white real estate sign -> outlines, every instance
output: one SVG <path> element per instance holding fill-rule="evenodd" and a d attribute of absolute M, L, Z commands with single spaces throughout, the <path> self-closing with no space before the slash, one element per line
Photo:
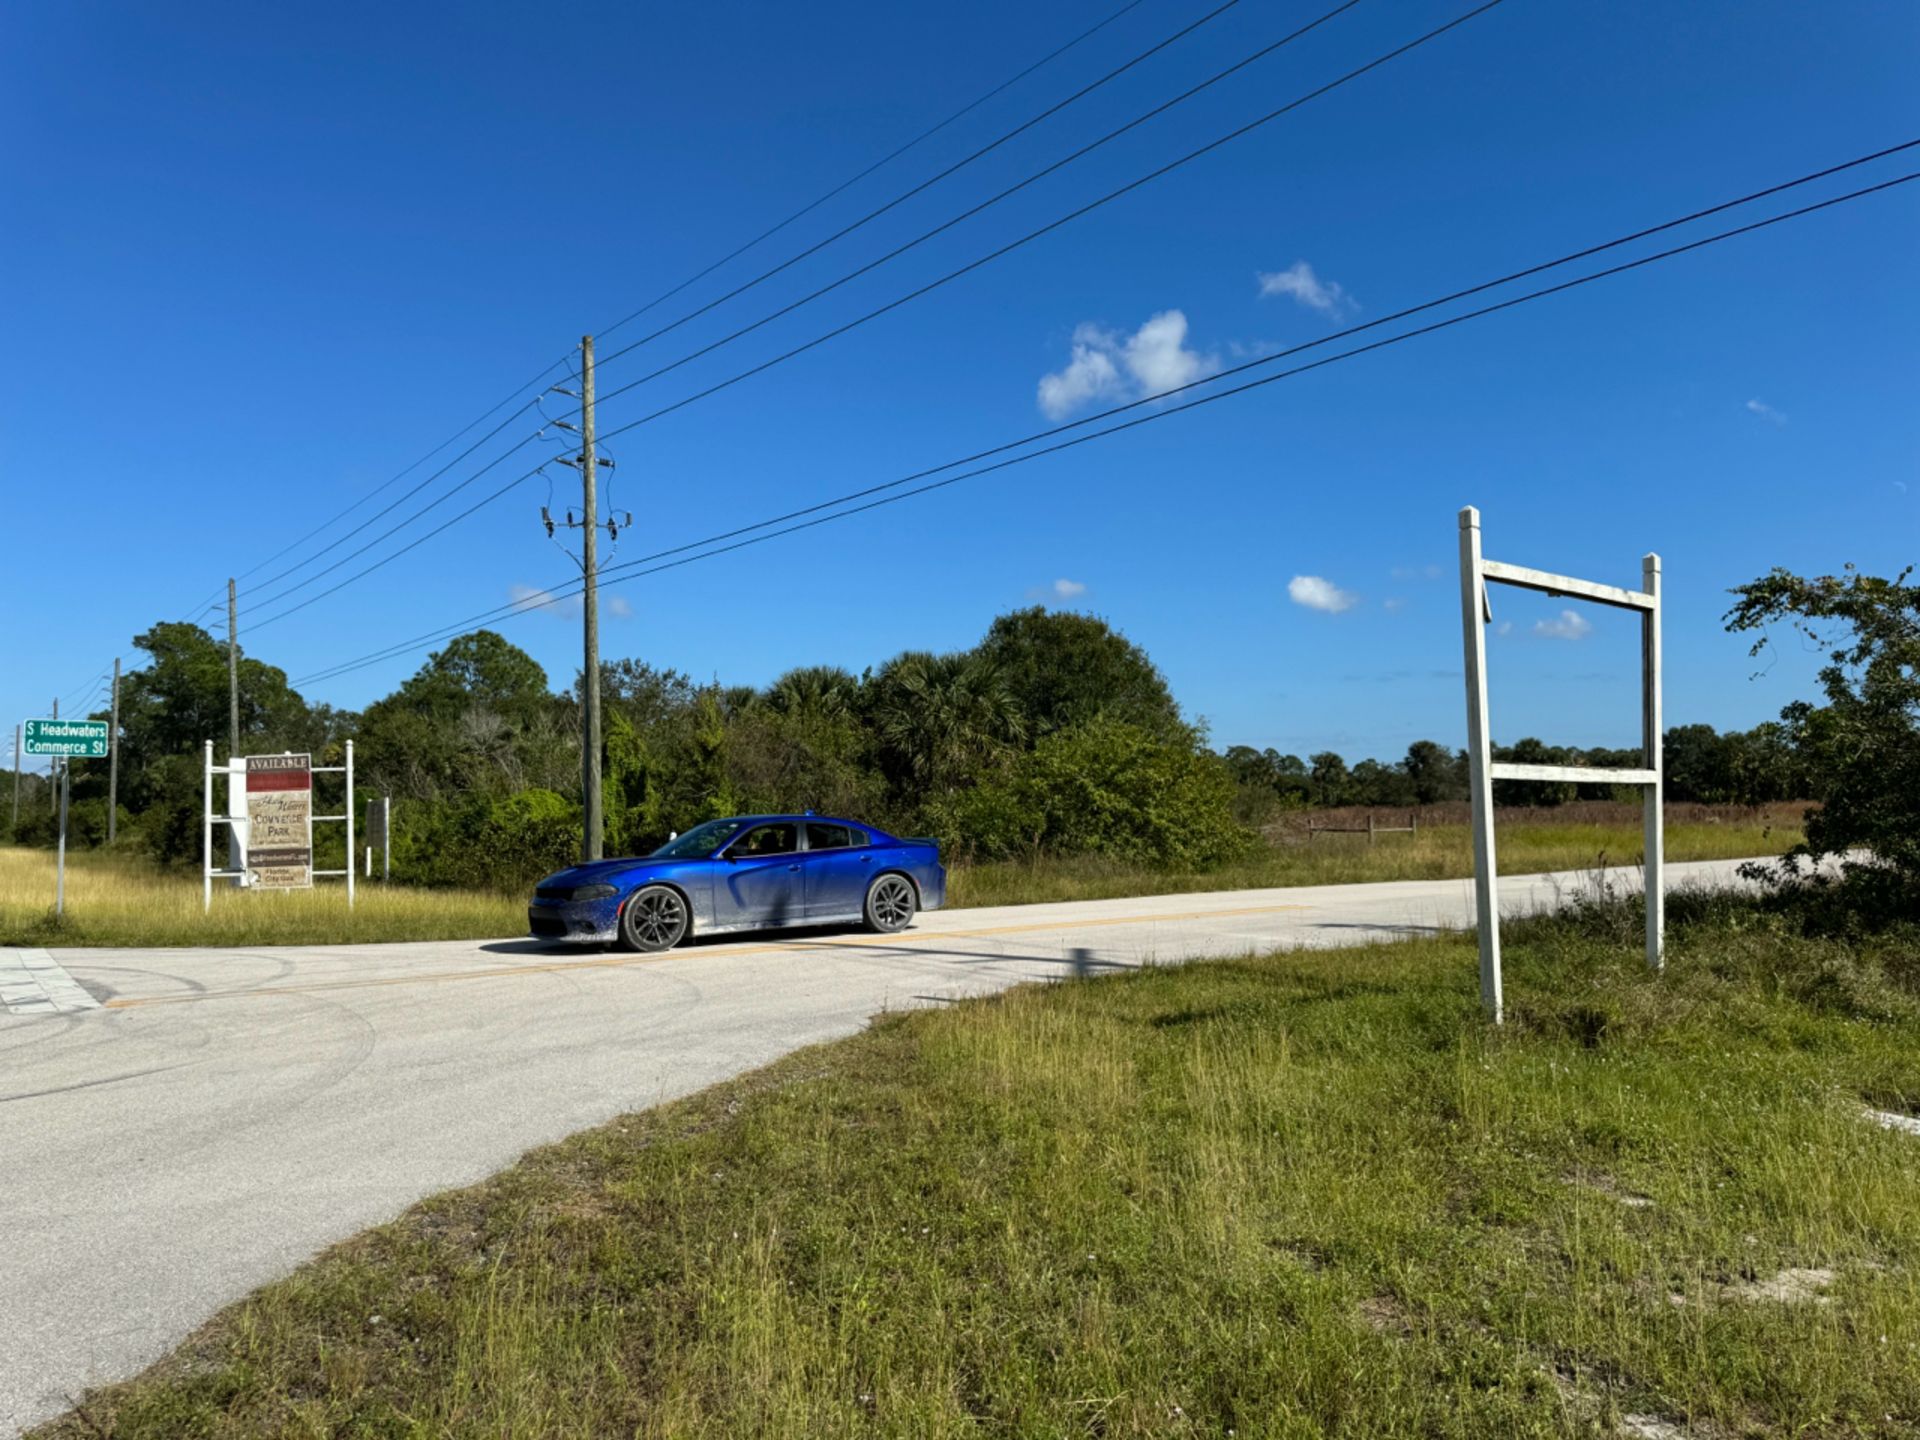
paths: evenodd
<path fill-rule="evenodd" d="M 312 764 L 308 753 L 245 757 L 246 810 L 248 829 L 246 864 L 250 885 L 273 889 L 311 888 L 313 883 L 312 846 Z"/>

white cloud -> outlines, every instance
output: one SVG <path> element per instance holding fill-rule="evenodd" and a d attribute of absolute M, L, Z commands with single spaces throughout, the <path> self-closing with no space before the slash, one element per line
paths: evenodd
<path fill-rule="evenodd" d="M 562 596 L 545 589 L 518 583 L 509 586 L 509 597 L 515 612 L 520 613 L 537 610 L 568 617 L 581 615 L 584 607 L 583 597 L 578 593 Z M 634 612 L 630 601 L 623 595 L 602 593 L 600 608 L 603 614 L 615 618 L 630 618 Z"/>
<path fill-rule="evenodd" d="M 1187 347 L 1188 322 L 1183 312 L 1174 308 L 1154 315 L 1127 338 L 1092 324 L 1082 324 L 1074 331 L 1072 356 L 1064 369 L 1041 377 L 1036 395 L 1041 409 L 1050 419 L 1059 420 L 1092 402 L 1147 397 L 1194 382 L 1218 367 L 1217 359 Z"/>
<path fill-rule="evenodd" d="M 1546 637 L 1567 640 L 1579 640 L 1591 632 L 1592 625 L 1574 609 L 1561 609 L 1556 619 L 1537 621 L 1533 628 L 1534 634 Z"/>
<path fill-rule="evenodd" d="M 1423 566 L 1394 566 L 1390 572 L 1393 579 L 1402 581 L 1415 579 L 1438 580 L 1444 573 L 1439 565 L 1430 563 Z"/>
<path fill-rule="evenodd" d="M 1028 600 L 1044 600 L 1053 599 L 1063 601 L 1075 600 L 1087 593 L 1089 587 L 1086 583 L 1066 578 L 1059 578 L 1047 584 L 1029 587 L 1025 593 Z"/>
<path fill-rule="evenodd" d="M 1403 597 L 1389 597 L 1382 602 L 1383 608 L 1390 612 L 1397 612 L 1405 607 L 1406 602 Z"/>
<path fill-rule="evenodd" d="M 509 586 L 509 596 L 516 612 L 536 610 L 549 610 L 557 613 L 568 608 L 579 609 L 578 597 L 562 598 L 545 589 L 515 583 Z"/>
<path fill-rule="evenodd" d="M 1296 575 L 1288 583 L 1288 594 L 1294 603 L 1327 613 L 1338 613 L 1352 607 L 1359 599 L 1354 593 L 1343 590 L 1321 576 Z"/>
<path fill-rule="evenodd" d="M 1114 358 L 1115 337 L 1093 326 L 1084 324 L 1075 330 L 1072 356 L 1068 365 L 1059 372 L 1043 376 L 1038 385 L 1038 404 L 1048 418 L 1058 420 L 1091 401 L 1113 396 L 1121 390 L 1121 377 Z"/>
<path fill-rule="evenodd" d="M 1787 417 L 1780 411 L 1756 398 L 1747 401 L 1744 408 L 1751 413 L 1769 421 L 1778 426 L 1784 426 L 1787 422 Z"/>
<path fill-rule="evenodd" d="M 1511 621 L 1501 621 L 1496 626 L 1496 635 L 1503 636 L 1509 635 L 1512 631 L 1513 625 Z"/>
<path fill-rule="evenodd" d="M 1143 394 L 1155 394 L 1191 383 L 1212 368 L 1212 362 L 1186 346 L 1188 323 L 1183 311 L 1169 310 L 1151 317 L 1126 343 L 1124 355 L 1127 368 Z"/>
<path fill-rule="evenodd" d="M 1275 272 L 1259 272 L 1257 276 L 1260 297 L 1286 296 L 1308 308 L 1329 316 L 1336 316 L 1358 308 L 1339 283 L 1320 278 L 1307 261 L 1300 260 L 1286 270 Z"/>

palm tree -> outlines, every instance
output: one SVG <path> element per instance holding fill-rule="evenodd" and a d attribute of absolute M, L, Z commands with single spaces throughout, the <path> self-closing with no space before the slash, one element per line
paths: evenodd
<path fill-rule="evenodd" d="M 871 683 L 870 720 L 893 762 L 896 778 L 912 786 L 920 798 L 950 794 L 976 780 L 1026 735 L 1025 718 L 997 666 L 969 652 L 937 656 L 924 652 L 907 652 L 887 664 Z"/>
<path fill-rule="evenodd" d="M 850 712 L 858 695 L 859 683 L 851 673 L 842 668 L 828 665 L 797 667 L 778 678 L 765 692 L 764 702 L 780 713 L 817 718 L 837 718 Z"/>

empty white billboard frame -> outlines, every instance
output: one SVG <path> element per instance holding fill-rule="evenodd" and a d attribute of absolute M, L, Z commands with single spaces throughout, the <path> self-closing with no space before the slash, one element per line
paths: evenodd
<path fill-rule="evenodd" d="M 213 881 L 216 877 L 230 879 L 241 885 L 247 885 L 245 793 L 246 757 L 233 757 L 223 764 L 215 764 L 213 741 L 207 740 L 204 747 L 203 782 L 203 910 L 210 911 Z M 344 765 L 336 766 L 310 766 L 310 774 L 342 774 L 345 786 L 345 801 L 341 815 L 312 815 L 311 824 L 345 823 L 345 869 L 311 871 L 312 878 L 344 877 L 348 908 L 352 908 L 355 900 L 354 841 L 354 742 L 348 739 L 345 743 Z M 242 858 L 238 869 L 217 869 L 213 856 L 213 833 L 215 824 L 227 824 L 242 841 L 237 849 Z M 217 776 L 224 776 L 228 786 L 226 815 L 214 813 L 214 784 Z"/>
<path fill-rule="evenodd" d="M 1460 565 L 1468 723 L 1468 743 L 1481 998 L 1490 1021 L 1502 1023 L 1503 1005 L 1492 794 L 1494 780 L 1554 781 L 1639 786 L 1643 791 L 1647 958 L 1650 968 L 1661 970 L 1664 960 L 1664 927 L 1660 557 L 1650 552 L 1642 560 L 1642 590 L 1636 591 L 1484 559 L 1478 509 L 1468 506 L 1459 512 Z M 1494 763 L 1491 755 L 1485 627 L 1493 618 L 1486 585 L 1491 581 L 1559 596 L 1568 596 L 1638 612 L 1641 618 L 1643 768 L 1630 768 Z"/>

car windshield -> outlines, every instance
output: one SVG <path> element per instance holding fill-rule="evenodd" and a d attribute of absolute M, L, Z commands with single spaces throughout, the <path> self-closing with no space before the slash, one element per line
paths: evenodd
<path fill-rule="evenodd" d="M 700 824 L 652 852 L 653 858 L 686 859 L 706 858 L 735 835 L 745 823 L 739 820 L 715 820 Z"/>

